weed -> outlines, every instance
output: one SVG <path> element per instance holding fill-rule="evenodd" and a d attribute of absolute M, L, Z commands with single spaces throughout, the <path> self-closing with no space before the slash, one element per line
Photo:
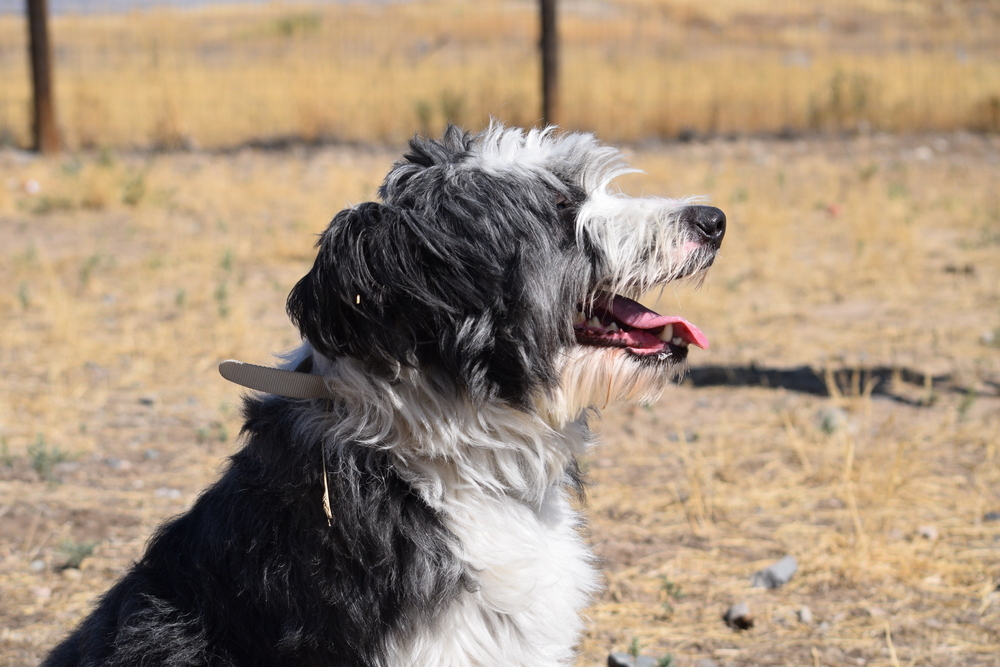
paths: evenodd
<path fill-rule="evenodd" d="M 79 273 L 80 281 L 83 286 L 88 286 L 92 272 L 101 264 L 101 255 L 96 253 L 86 259 Z"/>
<path fill-rule="evenodd" d="M 217 304 L 217 310 L 220 317 L 224 318 L 228 317 L 230 311 L 228 301 L 228 290 L 227 285 L 224 281 L 219 283 L 213 295 Z"/>
<path fill-rule="evenodd" d="M 873 162 L 858 170 L 858 178 L 863 183 L 867 183 L 878 171 L 878 163 Z"/>
<path fill-rule="evenodd" d="M 22 310 L 27 310 L 31 304 L 30 293 L 27 282 L 23 281 L 19 285 L 17 294 Z"/>
<path fill-rule="evenodd" d="M 177 290 L 175 294 L 174 301 L 175 305 L 179 308 L 183 308 L 186 303 L 186 291 L 182 288 Z"/>
<path fill-rule="evenodd" d="M 71 460 L 73 457 L 56 446 L 49 447 L 43 435 L 39 434 L 33 444 L 28 447 L 27 452 L 31 462 L 31 466 L 41 478 L 47 481 L 56 481 L 54 475 L 54 469 L 57 464 Z"/>
<path fill-rule="evenodd" d="M 657 662 L 657 667 L 675 667 L 676 664 L 672 654 L 667 654 L 661 658 Z"/>
<path fill-rule="evenodd" d="M 222 259 L 220 263 L 220 268 L 227 272 L 231 272 L 233 267 L 233 252 L 231 249 L 227 249 L 224 253 Z"/>
<path fill-rule="evenodd" d="M 10 453 L 7 441 L 5 437 L 0 436 L 0 465 L 2 465 L 9 468 L 13 466 L 14 456 Z"/>
<path fill-rule="evenodd" d="M 124 183 L 121 200 L 123 204 L 130 206 L 137 206 L 146 195 L 145 173 L 139 173 L 134 175 Z"/>
<path fill-rule="evenodd" d="M 628 648 L 628 652 L 634 659 L 638 660 L 641 651 L 642 645 L 640 641 L 637 637 L 633 637 Z"/>
<path fill-rule="evenodd" d="M 277 19 L 272 25 L 272 30 L 279 35 L 285 37 L 291 37 L 295 35 L 309 33 L 318 31 L 321 25 L 321 16 L 316 13 L 309 13 L 307 14 L 299 14 L 284 16 Z"/>
<path fill-rule="evenodd" d="M 33 204 L 28 208 L 31 213 L 42 215 L 59 212 L 73 211 L 77 205 L 69 198 L 64 196 L 50 195 L 42 195 L 34 200 Z"/>
<path fill-rule="evenodd" d="M 66 559 L 60 569 L 79 569 L 84 559 L 92 555 L 94 550 L 99 543 L 96 541 L 89 541 L 77 542 L 73 540 L 65 540 L 60 544 L 59 551 Z"/>
<path fill-rule="evenodd" d="M 464 97 L 451 91 L 442 91 L 440 101 L 442 114 L 446 123 L 452 123 L 458 125 L 462 125 L 463 121 L 464 101 Z"/>
<path fill-rule="evenodd" d="M 976 392 L 974 388 L 970 387 L 965 392 L 957 408 L 959 419 L 960 421 L 965 419 L 969 410 L 971 409 L 977 398 Z"/>
<path fill-rule="evenodd" d="M 887 187 L 887 195 L 889 199 L 903 199 L 910 193 L 904 184 L 897 182 L 891 182 Z"/>
<path fill-rule="evenodd" d="M 685 597 L 680 586 L 669 580 L 665 575 L 661 579 L 661 596 L 662 600 L 661 607 L 667 617 L 673 615 L 674 609 L 672 602 L 677 601 Z"/>
<path fill-rule="evenodd" d="M 415 101 L 414 108 L 418 123 L 419 133 L 424 136 L 430 136 L 431 132 L 431 123 L 433 112 L 432 105 L 423 99 Z"/>

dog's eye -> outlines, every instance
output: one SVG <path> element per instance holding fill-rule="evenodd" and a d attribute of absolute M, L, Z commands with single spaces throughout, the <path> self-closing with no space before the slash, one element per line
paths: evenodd
<path fill-rule="evenodd" d="M 573 203 L 568 198 L 561 194 L 557 194 L 555 204 L 557 210 L 561 212 L 566 210 L 572 207 Z"/>

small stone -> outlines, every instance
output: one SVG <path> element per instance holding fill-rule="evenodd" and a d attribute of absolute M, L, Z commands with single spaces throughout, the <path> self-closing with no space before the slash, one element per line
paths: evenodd
<path fill-rule="evenodd" d="M 695 667 L 718 667 L 716 662 L 708 658 L 702 658 L 695 663 Z"/>
<path fill-rule="evenodd" d="M 43 587 L 39 586 L 37 587 L 31 587 L 31 592 L 38 601 L 42 601 L 47 600 L 51 597 L 52 593 L 52 589 L 48 587 Z"/>
<path fill-rule="evenodd" d="M 46 562 L 40 559 L 36 559 L 31 561 L 30 566 L 31 570 L 35 572 L 42 572 L 46 567 Z"/>
<path fill-rule="evenodd" d="M 657 667 L 657 660 L 650 657 L 641 655 L 636 659 L 631 654 L 624 652 L 613 652 L 608 656 L 607 667 Z"/>
<path fill-rule="evenodd" d="M 155 397 L 147 395 L 148 396 L 143 396 L 138 399 L 138 401 L 141 405 L 148 406 L 153 406 L 155 403 Z"/>
<path fill-rule="evenodd" d="M 131 462 L 125 459 L 113 458 L 109 458 L 105 460 L 105 464 L 114 470 L 125 471 L 129 470 L 131 467 Z"/>
<path fill-rule="evenodd" d="M 754 621 L 749 609 L 749 605 L 745 602 L 740 602 L 731 606 L 724 614 L 723 619 L 728 626 L 739 631 L 746 630 L 754 626 Z"/>
<path fill-rule="evenodd" d="M 61 571 L 62 578 L 72 581 L 80 580 L 82 578 L 82 574 L 80 570 L 76 568 L 66 568 Z"/>
<path fill-rule="evenodd" d="M 755 573 L 752 577 L 752 586 L 756 588 L 765 588 L 772 589 L 780 587 L 789 581 L 797 570 L 797 561 L 792 555 L 786 555 L 781 560 L 762 570 Z"/>
<path fill-rule="evenodd" d="M 146 460 L 155 460 L 159 458 L 160 454 L 159 450 L 155 449 L 146 449 L 143 455 Z"/>
<path fill-rule="evenodd" d="M 992 511 L 987 513 L 983 517 L 983 522 L 993 522 L 1000 521 L 1000 511 Z"/>
<path fill-rule="evenodd" d="M 811 625 L 814 619 L 813 614 L 811 610 L 808 606 L 803 605 L 798 611 L 797 614 L 800 622 L 807 625 Z"/>
<path fill-rule="evenodd" d="M 918 527 L 917 532 L 921 537 L 930 541 L 936 541 L 939 536 L 939 531 L 934 525 L 925 525 Z"/>
<path fill-rule="evenodd" d="M 825 433 L 832 434 L 849 429 L 850 423 L 850 419 L 848 413 L 842 408 L 835 406 L 829 406 L 823 408 L 817 412 L 816 418 L 818 427 Z"/>
<path fill-rule="evenodd" d="M 181 493 L 178 489 L 163 487 L 159 487 L 154 492 L 154 496 L 158 498 L 164 498 L 173 500 L 181 498 Z"/>

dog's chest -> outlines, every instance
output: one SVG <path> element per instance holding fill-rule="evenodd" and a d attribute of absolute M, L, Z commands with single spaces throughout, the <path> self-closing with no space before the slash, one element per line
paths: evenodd
<path fill-rule="evenodd" d="M 597 575 L 592 566 L 592 554 L 575 529 L 580 520 L 561 487 L 552 488 L 539 510 L 511 498 L 502 498 L 472 490 L 452 492 L 440 508 L 450 531 L 459 539 L 456 554 L 478 585 L 476 590 L 463 592 L 440 616 L 437 623 L 400 644 L 399 665 L 469 666 L 473 665 L 548 666 L 569 664 L 582 627 L 580 613 L 597 587 Z"/>

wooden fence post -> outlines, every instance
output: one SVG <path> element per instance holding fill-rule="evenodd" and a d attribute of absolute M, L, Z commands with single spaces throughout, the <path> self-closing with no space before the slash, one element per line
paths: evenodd
<path fill-rule="evenodd" d="M 556 21 L 557 15 L 556 5 L 558 0 L 540 0 L 541 35 L 540 40 L 541 60 L 542 118 L 543 124 L 556 124 L 559 116 L 558 64 L 558 45 Z"/>
<path fill-rule="evenodd" d="M 53 94 L 52 61 L 48 33 L 47 0 L 28 0 L 29 45 L 32 73 L 33 99 L 33 149 L 43 153 L 54 153 L 60 151 L 61 143 L 57 126 Z"/>

